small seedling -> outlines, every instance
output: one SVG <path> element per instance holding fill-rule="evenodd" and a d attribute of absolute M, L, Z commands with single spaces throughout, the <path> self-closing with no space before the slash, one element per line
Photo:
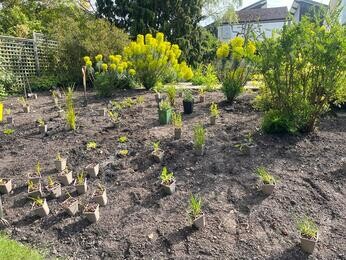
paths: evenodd
<path fill-rule="evenodd" d="M 166 87 L 166 90 L 168 98 L 169 101 L 171 106 L 174 106 L 175 102 L 176 94 L 176 87 L 174 85 L 170 85 Z"/>
<path fill-rule="evenodd" d="M 132 105 L 136 102 L 131 99 L 131 98 L 127 98 L 125 99 L 121 102 L 123 107 L 127 107 L 130 108 L 132 107 Z"/>
<path fill-rule="evenodd" d="M 119 111 L 123 109 L 123 105 L 120 103 L 114 100 L 113 101 L 112 99 L 111 104 L 113 108 L 113 110 L 115 110 Z"/>
<path fill-rule="evenodd" d="M 44 202 L 44 199 L 40 197 L 35 198 L 31 197 L 29 198 L 32 199 L 35 205 L 37 205 L 39 207 L 43 206 Z"/>
<path fill-rule="evenodd" d="M 171 106 L 169 101 L 163 100 L 162 100 L 159 105 L 160 112 L 161 111 L 166 111 L 172 108 L 171 107 Z"/>
<path fill-rule="evenodd" d="M 62 159 L 60 152 L 58 152 L 56 156 L 56 160 L 59 161 L 63 160 Z"/>
<path fill-rule="evenodd" d="M 194 127 L 194 145 L 196 149 L 202 149 L 202 148 L 205 143 L 205 131 L 204 127 L 200 124 L 199 124 Z"/>
<path fill-rule="evenodd" d="M 111 121 L 115 124 L 116 122 L 117 124 L 119 120 L 119 116 L 118 112 L 112 111 L 108 111 L 108 116 Z"/>
<path fill-rule="evenodd" d="M 250 132 L 245 135 L 245 139 L 246 143 L 248 143 L 250 146 L 253 142 L 253 134 Z"/>
<path fill-rule="evenodd" d="M 297 226 L 299 231 L 303 237 L 317 239 L 318 227 L 313 220 L 307 217 L 303 217 L 298 223 Z"/>
<path fill-rule="evenodd" d="M 195 219 L 200 215 L 201 215 L 202 211 L 202 200 L 199 196 L 191 194 L 189 201 L 189 215 L 193 221 Z"/>
<path fill-rule="evenodd" d="M 259 167 L 256 171 L 257 174 L 264 184 L 274 184 L 276 183 L 276 179 L 270 174 L 269 173 L 264 167 Z"/>
<path fill-rule="evenodd" d="M 120 136 L 118 139 L 119 142 L 122 143 L 126 143 L 128 140 L 126 136 Z"/>
<path fill-rule="evenodd" d="M 158 142 L 153 142 L 153 152 L 156 153 L 160 150 L 160 141 L 156 141 Z"/>
<path fill-rule="evenodd" d="M 45 121 L 41 118 L 37 120 L 38 125 L 42 127 L 45 125 Z"/>
<path fill-rule="evenodd" d="M 167 167 L 163 167 L 160 177 L 161 180 L 164 185 L 170 185 L 174 179 L 174 177 L 173 172 L 169 173 L 167 169 Z"/>
<path fill-rule="evenodd" d="M 179 113 L 173 112 L 172 115 L 172 123 L 175 128 L 182 128 L 182 118 L 181 113 Z"/>
<path fill-rule="evenodd" d="M 35 166 L 35 172 L 37 176 L 40 176 L 41 174 L 41 166 L 39 160 Z"/>
<path fill-rule="evenodd" d="M 119 153 L 119 155 L 123 156 L 127 156 L 129 152 L 128 150 L 124 149 L 125 150 L 121 150 L 117 153 Z"/>
<path fill-rule="evenodd" d="M 87 150 L 90 150 L 98 148 L 97 147 L 97 143 L 93 141 L 89 141 L 87 144 Z"/>
<path fill-rule="evenodd" d="M 200 88 L 199 90 L 199 94 L 200 96 L 204 96 L 205 94 L 205 89 L 204 88 Z"/>
<path fill-rule="evenodd" d="M 217 104 L 216 104 L 213 102 L 210 107 L 210 112 L 212 117 L 217 117 L 219 116 L 219 112 Z"/>
<path fill-rule="evenodd" d="M 143 104 L 145 99 L 144 98 L 143 96 L 139 96 L 139 98 L 138 96 L 136 100 L 137 104 Z"/>
<path fill-rule="evenodd" d="M 81 172 L 77 174 L 77 185 L 84 185 L 85 179 L 85 174 L 82 170 Z"/>
<path fill-rule="evenodd" d="M 3 134 L 7 135 L 11 135 L 16 131 L 14 129 L 4 129 L 3 132 Z"/>
<path fill-rule="evenodd" d="M 30 191 L 37 190 L 38 188 L 38 184 L 34 184 L 33 181 L 29 180 L 28 181 L 27 183 L 28 187 L 29 192 Z"/>
<path fill-rule="evenodd" d="M 49 175 L 48 180 L 48 186 L 49 188 L 53 188 L 55 183 L 51 177 Z"/>

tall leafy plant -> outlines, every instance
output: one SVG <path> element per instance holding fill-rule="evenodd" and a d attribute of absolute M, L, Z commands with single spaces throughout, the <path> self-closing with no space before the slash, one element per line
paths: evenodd
<path fill-rule="evenodd" d="M 71 130 L 76 130 L 76 118 L 74 106 L 73 99 L 73 88 L 71 87 L 69 87 L 66 94 L 66 120 L 67 124 Z"/>

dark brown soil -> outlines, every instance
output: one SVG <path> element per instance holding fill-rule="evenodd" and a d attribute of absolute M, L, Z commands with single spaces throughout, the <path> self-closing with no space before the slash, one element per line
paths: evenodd
<path fill-rule="evenodd" d="M 76 259 L 164 259 L 308 259 L 307 255 L 299 249 L 299 233 L 296 228 L 297 219 L 305 215 L 312 217 L 321 228 L 317 247 L 310 259 L 346 259 L 346 196 L 346 173 L 342 170 L 341 159 L 346 153 L 346 119 L 341 117 L 327 116 L 321 120 L 319 130 L 308 135 L 286 136 L 268 136 L 259 131 L 261 114 L 253 109 L 250 103 L 254 95 L 245 94 L 230 108 L 224 103 L 222 93 L 206 93 L 206 103 L 196 103 L 194 113 L 184 117 L 182 139 L 175 142 L 173 126 L 159 126 L 154 94 L 143 91 L 124 91 L 115 96 L 119 101 L 126 97 L 145 96 L 144 112 L 139 114 L 136 106 L 122 111 L 120 127 L 113 129 L 106 118 L 98 116 L 94 110 L 106 106 L 109 100 L 101 100 L 89 92 L 89 107 L 82 107 L 82 93 L 77 93 L 76 102 L 78 130 L 74 133 L 67 130 L 64 120 L 59 118 L 50 96 L 40 94 L 37 100 L 30 101 L 33 111 L 28 114 L 23 114 L 15 97 L 5 100 L 5 106 L 11 105 L 15 121 L 15 134 L 6 137 L 1 131 L 8 126 L 0 125 L 0 178 L 13 178 L 15 187 L 12 194 L 2 196 L 6 217 L 13 225 L 8 231 L 14 239 L 47 249 L 52 256 L 67 256 Z M 82 207 L 88 203 L 99 182 L 104 183 L 107 190 L 109 205 L 100 209 L 101 218 L 98 223 L 91 224 L 80 213 L 74 217 L 69 217 L 59 205 L 65 198 L 47 200 L 51 213 L 45 218 L 32 217 L 29 213 L 31 204 L 26 197 L 26 180 L 28 171 L 33 171 L 38 160 L 41 164 L 43 177 L 56 176 L 54 161 L 57 151 L 68 158 L 68 167 L 73 170 L 74 175 L 91 163 L 100 161 L 100 173 L 97 179 L 88 179 L 88 193 L 78 197 Z M 206 215 L 207 223 L 205 230 L 195 230 L 188 219 L 187 206 L 190 193 L 198 194 L 203 197 L 203 211 Z M 258 166 L 265 166 L 279 181 L 273 194 L 268 197 L 261 194 L 255 171 Z M 198 158 L 193 152 L 192 129 L 197 122 L 202 122 L 207 130 L 206 154 Z M 159 176 L 164 165 L 175 174 L 178 189 L 172 196 L 165 196 L 161 193 Z M 254 144 L 249 155 L 243 155 L 233 146 L 243 140 L 244 134 L 254 132 Z M 150 155 L 152 141 L 161 141 L 161 147 L 165 152 L 163 164 L 154 163 Z M 215 126 L 209 125 L 209 106 L 212 101 L 219 102 L 221 117 Z M 48 133 L 45 137 L 40 134 L 35 122 L 41 116 L 48 123 Z M 86 150 L 87 141 L 95 141 L 99 147 L 95 150 Z M 118 150 L 129 149 L 129 155 L 123 159 L 117 156 Z M 70 185 L 62 189 L 77 197 L 74 187 Z M 122 134 L 128 137 L 128 143 L 120 144 L 117 140 Z M 177 101 L 178 110 L 182 111 L 182 101 L 180 97 Z"/>

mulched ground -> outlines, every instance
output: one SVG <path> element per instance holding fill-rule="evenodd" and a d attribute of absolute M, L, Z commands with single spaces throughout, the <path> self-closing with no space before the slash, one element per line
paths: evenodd
<path fill-rule="evenodd" d="M 342 169 L 341 159 L 346 155 L 346 118 L 329 115 L 322 119 L 318 130 L 308 135 L 286 136 L 268 136 L 259 132 L 261 113 L 251 107 L 252 94 L 243 94 L 231 108 L 222 102 L 222 93 L 207 93 L 205 103 L 195 103 L 195 113 L 184 117 L 183 136 L 181 140 L 173 141 L 173 126 L 159 126 L 155 99 L 153 93 L 137 90 L 118 92 L 116 100 L 143 95 L 146 99 L 144 113 L 139 113 L 136 106 L 123 110 L 120 127 L 113 129 L 107 118 L 97 116 L 94 109 L 105 107 L 109 100 L 99 99 L 92 93 L 88 93 L 89 107 L 82 107 L 82 93 L 76 93 L 77 124 L 79 129 L 74 133 L 67 130 L 64 120 L 59 118 L 49 95 L 40 94 L 37 100 L 30 100 L 34 112 L 23 114 L 15 97 L 8 98 L 4 103 L 11 106 L 15 120 L 15 133 L 8 137 L 1 132 L 7 125 L 0 125 L 0 177 L 10 177 L 14 179 L 15 188 L 12 194 L 3 196 L 5 215 L 12 225 L 7 231 L 15 239 L 45 249 L 53 256 L 65 256 L 77 259 L 244 259 L 346 259 L 346 196 L 346 174 Z M 109 204 L 101 209 L 101 217 L 99 223 L 91 224 L 80 214 L 70 218 L 60 207 L 61 199 L 48 199 L 51 215 L 41 219 L 30 215 L 31 202 L 26 198 L 26 173 L 33 170 L 38 159 L 42 165 L 44 177 L 56 175 L 53 161 L 57 152 L 68 157 L 68 164 L 75 174 L 92 162 L 101 162 L 101 172 L 98 179 L 89 181 L 90 189 L 86 195 L 78 196 L 81 206 L 87 203 L 98 182 L 104 182 L 107 189 Z M 309 256 L 301 251 L 296 226 L 297 219 L 305 215 L 312 217 L 320 226 L 320 238 L 313 255 Z M 190 193 L 198 194 L 203 197 L 203 210 L 207 217 L 207 227 L 203 230 L 197 230 L 191 227 L 186 211 Z M 280 180 L 272 196 L 265 196 L 259 190 L 259 183 L 254 171 L 260 166 L 264 166 Z M 200 158 L 194 154 L 192 143 L 192 127 L 201 121 L 207 130 L 206 154 Z M 177 181 L 177 192 L 170 196 L 164 196 L 161 191 L 158 177 L 164 164 L 175 174 Z M 234 145 L 242 141 L 248 132 L 254 133 L 254 145 L 249 155 L 241 155 Z M 159 139 L 166 155 L 162 164 L 155 163 L 150 157 L 151 143 Z M 220 104 L 221 116 L 216 126 L 209 125 L 209 107 L 212 100 Z M 41 116 L 48 122 L 48 136 L 39 135 L 35 122 Z M 98 144 L 98 149 L 88 151 L 85 144 L 92 140 Z M 128 158 L 119 158 L 116 154 L 121 149 L 129 149 Z M 126 144 L 119 144 L 118 137 L 126 134 L 129 140 Z M 71 186 L 63 188 L 76 197 L 75 189 Z M 177 109 L 182 111 L 182 101 L 180 97 L 177 101 Z"/>

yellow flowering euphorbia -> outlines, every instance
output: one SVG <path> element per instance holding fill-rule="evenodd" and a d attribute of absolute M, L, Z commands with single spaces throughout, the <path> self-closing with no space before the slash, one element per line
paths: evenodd
<path fill-rule="evenodd" d="M 126 59 L 136 71 L 137 77 L 144 87 L 148 89 L 152 88 L 160 79 L 168 69 L 173 68 L 181 78 L 187 80 L 192 77 L 192 70 L 185 64 L 179 64 L 178 60 L 181 54 L 181 51 L 178 45 L 165 41 L 163 33 L 157 33 L 155 38 L 152 34 L 138 35 L 136 41 L 131 42 L 128 46 L 124 48 L 124 55 Z"/>

